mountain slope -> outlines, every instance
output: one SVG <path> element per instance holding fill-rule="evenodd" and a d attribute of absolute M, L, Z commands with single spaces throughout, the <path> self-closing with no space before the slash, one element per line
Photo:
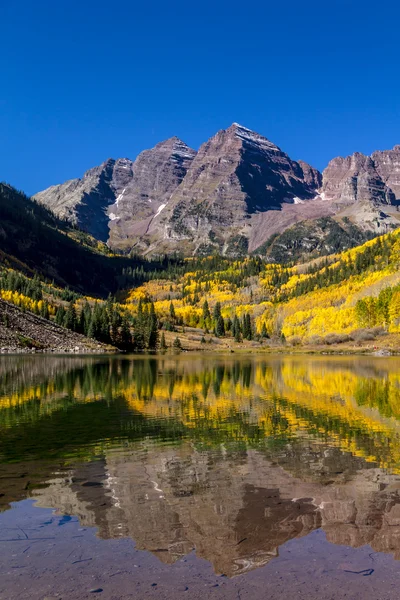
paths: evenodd
<path fill-rule="evenodd" d="M 116 188 L 117 197 L 114 205 L 110 206 L 109 217 L 109 243 L 111 247 L 123 250 L 128 250 L 132 248 L 133 242 L 138 235 L 146 234 L 150 227 L 153 220 L 165 207 L 169 200 L 171 195 L 181 183 L 185 176 L 196 153 L 178 138 L 174 137 L 156 145 L 153 149 L 146 150 L 140 154 L 132 165 L 132 177 L 126 185 L 120 182 Z"/>
<path fill-rule="evenodd" d="M 268 263 L 257 257 L 234 260 L 219 256 L 188 259 L 186 272 L 149 281 L 130 291 L 125 300 L 132 311 L 138 301 L 151 297 L 160 322 L 168 324 L 167 332 L 171 330 L 171 323 L 185 328 L 184 348 L 193 347 L 197 339 L 198 348 L 206 349 L 205 344 L 214 344 L 222 348 L 251 348 L 260 344 L 274 349 L 287 345 L 327 346 L 346 343 L 346 350 L 354 352 L 363 347 L 372 351 L 377 348 L 400 352 L 400 229 L 371 240 L 355 248 L 301 265 L 289 266 Z"/>
<path fill-rule="evenodd" d="M 145 233 L 151 220 L 157 212 L 168 200 L 170 195 L 181 182 L 196 153 L 180 140 L 175 137 L 158 144 L 152 149 L 143 151 L 134 162 L 125 158 L 109 159 L 99 166 L 91 169 L 85 173 L 82 179 L 74 179 L 63 184 L 51 187 L 35 195 L 34 199 L 53 211 L 58 217 L 65 218 L 75 225 L 88 232 L 101 241 L 109 241 L 111 246 L 129 251 L 132 245 L 131 238 L 140 233 Z"/>
<path fill-rule="evenodd" d="M 337 219 L 330 217 L 322 217 L 314 219 L 300 221 L 283 231 L 272 236 L 262 246 L 257 249 L 256 253 L 268 258 L 271 262 L 282 263 L 296 262 L 304 260 L 308 260 L 347 250 L 374 237 L 373 231 L 364 230 L 350 222 L 349 218 Z"/>
<path fill-rule="evenodd" d="M 113 159 L 109 159 L 101 165 L 87 171 L 82 179 L 71 180 L 61 185 L 53 186 L 41 193 L 37 194 L 34 198 L 37 202 L 49 208 L 59 217 L 64 219 L 90 233 L 99 240 L 106 241 L 108 237 L 108 219 L 106 213 L 108 207 L 115 199 L 111 184 L 116 163 Z"/>
<path fill-rule="evenodd" d="M 124 265 L 120 259 L 103 255 L 88 245 L 92 240 L 80 232 L 74 231 L 48 210 L 6 184 L 0 184 L 0 254 L 3 264 L 12 266 L 29 274 L 36 272 L 43 278 L 54 281 L 61 286 L 69 286 L 90 294 L 101 294 L 106 295 L 117 288 L 117 278 Z"/>

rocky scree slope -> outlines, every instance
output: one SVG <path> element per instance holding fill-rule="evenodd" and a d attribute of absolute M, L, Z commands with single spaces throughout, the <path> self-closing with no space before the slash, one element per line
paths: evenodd
<path fill-rule="evenodd" d="M 25 312 L 13 305 L 0 299 L 0 353 L 22 352 L 31 351 L 90 353 L 102 353 L 115 350 L 110 346 L 105 345 L 63 328 L 52 322 L 29 312 Z"/>

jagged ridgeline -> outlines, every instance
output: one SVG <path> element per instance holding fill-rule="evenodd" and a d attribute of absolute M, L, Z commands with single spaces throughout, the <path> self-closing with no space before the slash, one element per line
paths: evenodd
<path fill-rule="evenodd" d="M 185 256 L 217 254 L 235 258 L 254 253 L 266 257 L 272 262 L 286 262 L 345 250 L 399 226 L 400 178 L 400 145 L 388 151 L 375 152 L 369 157 L 356 153 L 349 157 L 333 159 L 322 173 L 302 160 L 294 160 L 267 138 L 234 122 L 228 129 L 219 131 L 200 147 L 197 153 L 175 136 L 142 153 L 133 161 L 126 158 L 110 159 L 86 172 L 81 179 L 73 179 L 38 193 L 35 198 L 58 215 L 88 232 L 114 250 L 152 256 L 178 251 Z"/>

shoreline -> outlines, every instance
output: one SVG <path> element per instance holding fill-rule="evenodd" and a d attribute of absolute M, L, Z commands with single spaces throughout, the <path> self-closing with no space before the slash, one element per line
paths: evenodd
<path fill-rule="evenodd" d="M 396 349 L 388 348 L 341 348 L 338 346 L 326 346 L 318 348 L 297 347 L 299 348 L 268 347 L 250 348 L 252 347 L 234 348 L 217 348 L 219 347 L 208 348 L 197 347 L 187 348 L 183 347 L 179 352 L 170 348 L 165 351 L 149 352 L 123 352 L 115 348 L 104 348 L 99 349 L 83 348 L 66 350 L 60 349 L 8 348 L 0 348 L 0 356 L 42 355 L 65 356 L 114 356 L 118 355 L 125 356 L 159 357 L 197 354 L 208 355 L 219 355 L 219 356 L 236 354 L 240 356 L 249 355 L 264 355 L 299 356 L 303 355 L 310 356 L 362 356 L 379 357 L 383 358 L 400 356 L 400 348 Z"/>

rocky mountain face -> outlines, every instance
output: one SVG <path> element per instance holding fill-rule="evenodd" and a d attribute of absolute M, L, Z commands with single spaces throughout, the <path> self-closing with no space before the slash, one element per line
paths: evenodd
<path fill-rule="evenodd" d="M 179 185 L 196 153 L 177 138 L 172 138 L 156 145 L 153 149 L 142 152 L 134 162 L 125 158 L 109 159 L 99 166 L 87 171 L 81 179 L 70 180 L 63 184 L 51 187 L 35 195 L 34 199 L 49 208 L 58 216 L 66 219 L 102 241 L 109 241 L 112 246 L 124 246 L 125 240 L 136 235 L 145 233 L 153 217 L 166 202 L 174 189 Z M 129 240 L 127 246 L 132 245 Z"/>
<path fill-rule="evenodd" d="M 357 152 L 345 158 L 339 157 L 332 160 L 323 173 L 323 182 L 321 196 L 324 200 L 332 204 L 335 212 L 340 215 L 349 217 L 354 223 L 363 229 L 367 229 L 380 233 L 399 225 L 398 206 L 400 202 L 400 146 L 396 146 L 393 150 L 383 152 L 377 151 L 369 157 Z"/>
<path fill-rule="evenodd" d="M 400 199 L 400 145 L 388 151 L 374 152 L 370 157 L 357 153 L 345 158 L 339 157 L 332 160 L 322 174 L 307 163 L 293 160 L 277 146 L 266 138 L 234 122 L 230 128 L 220 131 L 199 148 L 197 153 L 175 136 L 140 154 L 134 162 L 128 159 L 108 160 L 100 166 L 90 170 L 80 179 L 72 180 L 39 193 L 35 196 L 36 200 L 118 250 L 139 252 L 150 255 L 179 251 L 187 255 L 202 254 L 218 251 L 226 255 L 237 256 L 271 247 L 274 239 L 286 232 L 285 243 L 291 231 L 298 236 L 296 225 L 301 222 L 308 238 L 308 228 L 310 223 L 313 248 L 324 247 L 328 252 L 331 244 L 324 241 L 326 227 L 315 226 L 314 220 L 324 218 L 332 219 L 329 235 L 339 227 L 345 230 L 344 241 L 336 250 L 341 250 L 357 243 L 371 234 L 379 234 L 399 225 L 400 214 L 397 209 Z M 307 253 L 309 244 L 290 239 L 288 244 L 297 247 L 295 254 Z M 271 260 L 275 259 L 274 252 L 270 253 Z"/>
<path fill-rule="evenodd" d="M 109 224 L 109 244 L 113 247 L 123 250 L 129 250 L 137 238 L 147 234 L 155 217 L 159 215 L 169 201 L 171 195 L 183 180 L 195 156 L 196 152 L 175 136 L 156 145 L 153 149 L 142 152 L 132 164 L 129 160 L 119 161 L 118 169 L 113 179 L 112 185 L 115 195 L 115 201 L 108 210 Z"/>
<path fill-rule="evenodd" d="M 104 241 L 108 240 L 108 224 L 107 207 L 114 202 L 115 198 L 111 185 L 116 164 L 121 162 L 109 159 L 101 165 L 91 169 L 85 173 L 82 179 L 74 179 L 59 185 L 53 186 L 34 196 L 35 200 L 51 209 L 59 217 L 65 219 L 73 224 L 90 233 L 99 240 Z"/>
<path fill-rule="evenodd" d="M 172 195 L 165 211 L 154 222 L 152 230 L 158 233 L 154 243 L 163 248 L 185 246 L 188 253 L 208 253 L 216 248 L 226 253 L 236 253 L 237 244 L 247 247 L 252 237 L 251 222 L 261 213 L 280 210 L 284 203 L 293 204 L 313 198 L 320 183 L 320 174 L 310 166 L 293 161 L 274 144 L 262 136 L 234 123 L 229 129 L 220 131 L 200 148 L 181 184 Z"/>

